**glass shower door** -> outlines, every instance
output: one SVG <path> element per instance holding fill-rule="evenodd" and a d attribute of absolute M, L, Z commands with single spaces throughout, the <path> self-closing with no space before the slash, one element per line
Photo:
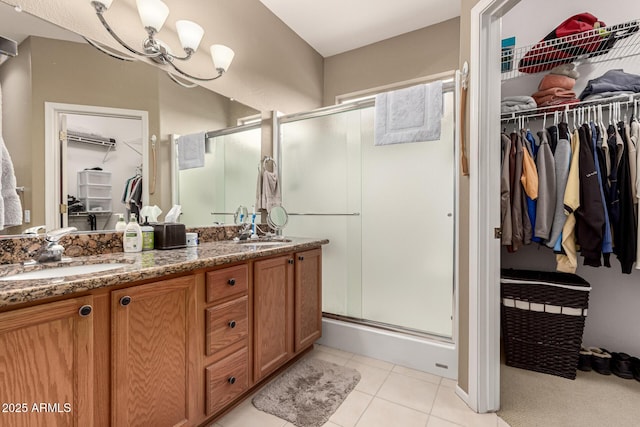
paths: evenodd
<path fill-rule="evenodd" d="M 379 146 L 373 145 L 374 111 L 372 107 L 281 123 L 280 152 L 283 205 L 293 214 L 285 234 L 326 238 L 331 241 L 323 250 L 323 311 L 329 313 L 449 338 L 453 335 L 455 189 L 454 98 L 452 91 L 444 94 L 444 110 L 441 139 L 437 141 Z"/>

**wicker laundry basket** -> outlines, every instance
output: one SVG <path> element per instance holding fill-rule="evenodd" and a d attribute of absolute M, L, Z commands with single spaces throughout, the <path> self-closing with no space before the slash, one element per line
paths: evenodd
<path fill-rule="evenodd" d="M 587 313 L 590 284 L 575 274 L 525 270 L 503 269 L 501 273 L 501 317 L 503 341 L 507 365 L 534 371 L 575 379 L 585 320 Z"/>

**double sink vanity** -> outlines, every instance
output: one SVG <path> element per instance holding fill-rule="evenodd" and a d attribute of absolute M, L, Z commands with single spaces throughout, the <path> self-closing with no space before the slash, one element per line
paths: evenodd
<path fill-rule="evenodd" d="M 312 345 L 321 336 L 321 247 L 328 240 L 291 238 L 284 241 L 235 242 L 231 240 L 208 241 L 196 247 L 135 253 L 116 252 L 74 257 L 69 261 L 25 267 L 18 263 L 0 265 L 0 375 L 2 379 L 0 424 L 15 426 L 198 426 L 216 419 L 248 395 L 273 374 L 294 360 Z"/>

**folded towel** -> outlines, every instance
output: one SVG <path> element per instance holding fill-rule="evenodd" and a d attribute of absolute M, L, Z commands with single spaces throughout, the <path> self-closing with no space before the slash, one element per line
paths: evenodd
<path fill-rule="evenodd" d="M 605 92 L 630 91 L 635 93 L 640 92 L 640 75 L 626 73 L 621 69 L 614 69 L 608 71 L 599 77 L 589 81 L 586 87 L 580 95 L 579 99 L 583 100 L 588 96 L 594 94 Z"/>
<path fill-rule="evenodd" d="M 535 100 L 530 96 L 509 96 L 511 97 L 506 97 L 501 100 L 501 113 L 508 113 L 521 111 L 533 109 L 537 107 Z"/>
<path fill-rule="evenodd" d="M 195 133 L 196 134 L 185 135 L 178 138 L 178 162 L 179 170 L 194 168 L 204 167 L 205 147 L 205 132 Z"/>
<path fill-rule="evenodd" d="M 0 86 L 0 165 L 1 169 L 0 184 L 0 230 L 8 227 L 22 224 L 22 207 L 20 198 L 16 190 L 17 183 L 11 158 L 2 136 L 2 91 Z"/>
<path fill-rule="evenodd" d="M 579 78 L 579 73 L 577 72 L 575 64 L 571 63 L 562 64 L 555 67 L 550 70 L 550 74 L 563 75 L 575 79 Z"/>
<path fill-rule="evenodd" d="M 501 103 L 503 105 L 509 106 L 520 105 L 528 105 L 535 104 L 534 100 L 531 96 L 521 95 L 519 96 L 509 96 L 502 98 Z"/>
<path fill-rule="evenodd" d="M 535 100 L 538 106 L 557 99 L 576 99 L 576 92 L 560 88 L 551 88 L 546 90 L 536 92 L 532 96 Z"/>
<path fill-rule="evenodd" d="M 505 105 L 501 105 L 501 113 L 505 114 L 507 113 L 511 113 L 530 110 L 535 108 L 538 106 L 537 105 L 534 100 L 532 104 L 527 104 Z"/>
<path fill-rule="evenodd" d="M 538 90 L 542 91 L 553 88 L 560 88 L 568 90 L 572 90 L 575 85 L 575 79 L 567 76 L 555 74 L 546 74 L 542 79 L 538 86 Z"/>
<path fill-rule="evenodd" d="M 380 145 L 439 140 L 441 131 L 441 120 L 443 107 L 442 86 L 442 80 L 428 84 L 415 86 L 395 91 L 377 94 L 375 105 L 375 126 L 374 145 Z"/>

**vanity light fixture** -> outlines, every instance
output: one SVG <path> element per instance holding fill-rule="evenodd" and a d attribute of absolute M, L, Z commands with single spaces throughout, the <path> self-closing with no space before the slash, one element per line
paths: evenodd
<path fill-rule="evenodd" d="M 226 46 L 218 44 L 210 45 L 210 51 L 217 74 L 213 77 L 205 78 L 194 76 L 180 69 L 174 62 L 175 60 L 186 61 L 196 52 L 204 34 L 203 28 L 194 22 L 185 20 L 180 20 L 175 23 L 181 45 L 185 52 L 185 56 L 178 56 L 171 53 L 166 45 L 154 37 L 161 29 L 167 19 L 169 12 L 167 5 L 162 0 L 136 0 L 137 9 L 142 23 L 148 35 L 144 42 L 142 51 L 138 51 L 130 46 L 118 36 L 104 18 L 104 12 L 109 9 L 114 0 L 90 0 L 90 4 L 94 7 L 99 20 L 112 37 L 128 51 L 139 56 L 149 58 L 159 64 L 168 65 L 181 75 L 188 78 L 201 81 L 210 81 L 221 77 L 228 69 L 234 57 L 234 51 Z"/>

